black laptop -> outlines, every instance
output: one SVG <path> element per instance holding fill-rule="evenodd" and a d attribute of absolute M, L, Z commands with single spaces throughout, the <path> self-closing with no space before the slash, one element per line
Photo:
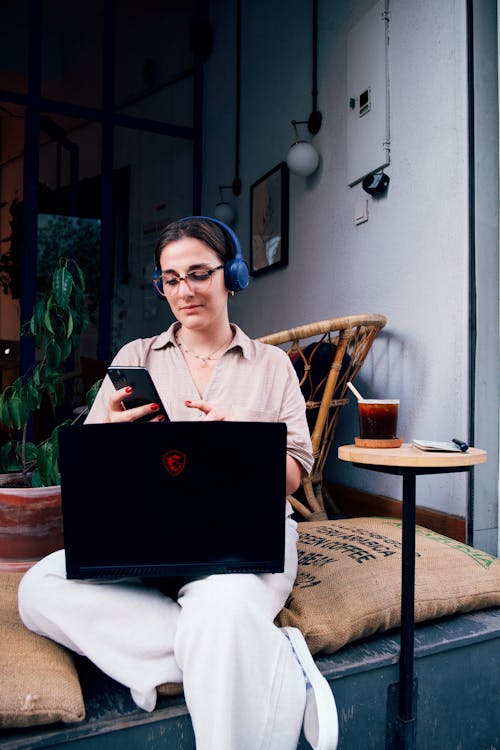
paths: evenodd
<path fill-rule="evenodd" d="M 256 573 L 280 572 L 284 570 L 286 471 L 286 425 L 282 423 L 224 422 L 186 422 L 67 425 L 59 430 L 61 486 L 67 577 L 74 579 L 140 577 L 199 576 L 217 573 L 251 572 Z"/>

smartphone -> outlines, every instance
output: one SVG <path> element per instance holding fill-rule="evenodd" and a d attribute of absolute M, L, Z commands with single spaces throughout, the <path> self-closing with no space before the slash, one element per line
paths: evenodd
<path fill-rule="evenodd" d="M 113 384 L 117 390 L 130 385 L 133 389 L 133 393 L 123 401 L 124 408 L 128 409 L 152 403 L 157 403 L 160 407 L 159 411 L 153 412 L 138 419 L 137 422 L 149 421 L 153 418 L 161 414 L 165 416 L 165 421 L 169 421 L 167 413 L 148 370 L 144 367 L 140 366 L 126 366 L 112 365 L 107 368 L 107 372 Z"/>

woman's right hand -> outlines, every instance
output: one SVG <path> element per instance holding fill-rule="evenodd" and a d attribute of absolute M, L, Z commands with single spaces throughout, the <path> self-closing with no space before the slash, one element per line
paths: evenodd
<path fill-rule="evenodd" d="M 110 423 L 113 422 L 132 422 L 159 411 L 159 404 L 148 404 L 128 409 L 123 405 L 127 398 L 133 394 L 133 387 L 127 386 L 111 393 L 108 401 L 107 412 L 104 422 Z M 155 422 L 162 422 L 166 418 L 160 414 L 158 416 L 154 416 L 148 421 Z"/>

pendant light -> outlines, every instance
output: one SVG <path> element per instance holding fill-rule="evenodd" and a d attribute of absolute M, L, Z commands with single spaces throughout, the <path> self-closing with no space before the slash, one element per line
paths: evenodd
<path fill-rule="evenodd" d="M 294 129 L 295 135 L 295 141 L 289 149 L 287 155 L 286 161 L 291 172 L 301 176 L 309 176 L 315 171 L 319 163 L 319 155 L 316 149 L 310 142 L 303 140 L 299 140 L 297 128 L 297 124 L 304 124 L 308 121 L 300 121 L 292 120 L 291 123 Z"/>
<path fill-rule="evenodd" d="M 312 68 L 312 111 L 307 120 L 292 120 L 291 123 L 294 129 L 295 141 L 288 151 L 286 161 L 291 172 L 303 176 L 309 176 L 317 169 L 319 162 L 319 153 L 310 141 L 300 140 L 297 129 L 297 125 L 306 124 L 311 135 L 317 134 L 321 128 L 322 120 L 322 114 L 317 108 L 317 40 L 318 18 L 318 0 L 312 0 L 313 9 Z"/>
<path fill-rule="evenodd" d="M 220 221 L 228 225 L 232 225 L 236 217 L 236 212 L 232 204 L 224 200 L 223 190 L 232 188 L 232 186 L 227 185 L 218 187 L 219 191 L 220 199 L 216 205 L 214 211 L 214 216 Z"/>

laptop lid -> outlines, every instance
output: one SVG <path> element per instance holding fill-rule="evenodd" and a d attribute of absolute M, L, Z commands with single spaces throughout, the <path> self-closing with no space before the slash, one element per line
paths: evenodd
<path fill-rule="evenodd" d="M 282 423 L 240 422 L 170 422 L 73 425 L 62 426 L 59 433 L 62 507 L 68 579 L 207 575 L 215 573 L 246 572 L 279 572 L 284 570 L 286 479 L 286 425 Z"/>

